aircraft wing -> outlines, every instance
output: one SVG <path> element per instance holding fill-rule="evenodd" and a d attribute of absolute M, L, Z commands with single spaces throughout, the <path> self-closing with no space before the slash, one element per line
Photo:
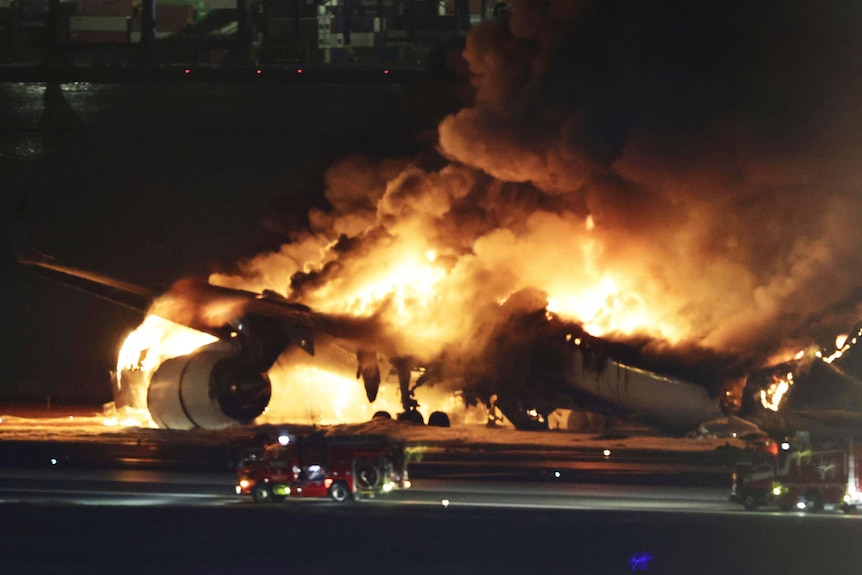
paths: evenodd
<path fill-rule="evenodd" d="M 29 267 L 35 273 L 45 278 L 133 310 L 146 313 L 152 303 L 160 292 L 154 288 L 133 284 L 91 272 L 70 267 L 57 263 L 51 257 L 35 252 L 17 256 L 18 262 Z"/>
<path fill-rule="evenodd" d="M 259 293 L 212 285 L 204 281 L 189 279 L 180 280 L 168 288 L 134 283 L 59 263 L 50 257 L 36 252 L 18 256 L 18 262 L 28 267 L 40 276 L 129 309 L 143 313 L 152 313 L 170 321 L 225 339 L 236 337 L 236 333 L 250 328 L 260 330 L 262 336 L 292 337 L 291 342 L 314 355 L 313 332 L 322 332 L 337 338 L 360 339 L 364 337 L 375 338 L 378 331 L 373 320 L 316 313 L 306 306 L 288 301 L 274 293 Z M 306 337 L 296 335 L 301 330 Z"/>
<path fill-rule="evenodd" d="M 219 428 L 251 421 L 265 409 L 269 399 L 269 381 L 266 373 L 288 346 L 295 345 L 310 355 L 315 355 L 315 342 L 342 350 L 342 357 L 354 357 L 357 378 L 362 376 L 369 401 L 375 401 L 381 378 L 377 350 L 384 342 L 380 325 L 375 317 L 363 318 L 319 313 L 271 292 L 258 293 L 212 285 L 204 281 L 188 279 L 180 280 L 166 290 L 132 283 L 59 263 L 37 251 L 18 255 L 18 261 L 41 276 L 130 309 L 155 315 L 215 336 L 222 341 L 185 356 L 166 360 L 154 375 L 148 391 L 147 403 L 154 420 L 164 428 Z"/>

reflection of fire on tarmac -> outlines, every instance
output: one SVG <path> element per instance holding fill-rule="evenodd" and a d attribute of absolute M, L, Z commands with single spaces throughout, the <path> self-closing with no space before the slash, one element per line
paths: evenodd
<path fill-rule="evenodd" d="M 616 436 L 612 439 L 598 437 L 592 433 L 563 432 L 557 433 L 519 431 L 510 427 L 490 428 L 483 424 L 465 424 L 447 428 L 412 425 L 389 420 L 376 420 L 358 424 L 331 425 L 324 428 L 325 433 L 334 435 L 357 434 L 379 434 L 406 441 L 416 449 L 428 449 L 488 445 L 503 446 L 517 450 L 529 447 L 571 449 L 593 448 L 599 453 L 626 448 L 668 451 L 712 451 L 727 444 L 742 446 L 737 440 L 658 437 L 650 434 L 646 429 L 632 428 L 628 437 Z M 220 445 L 228 443 L 234 438 L 245 439 L 256 430 L 286 429 L 297 430 L 311 429 L 309 426 L 263 424 L 252 429 L 241 428 L 212 431 L 203 430 L 185 431 L 143 428 L 133 425 L 131 420 L 127 421 L 128 427 L 106 424 L 119 423 L 128 410 L 101 413 L 94 409 L 72 408 L 33 409 L 8 406 L 0 412 L 0 440 L 83 442 L 98 443 L 168 443 L 191 444 L 204 443 Z"/>

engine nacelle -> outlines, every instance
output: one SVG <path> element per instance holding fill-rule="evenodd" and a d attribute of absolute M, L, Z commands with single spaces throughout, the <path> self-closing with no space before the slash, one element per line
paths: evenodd
<path fill-rule="evenodd" d="M 161 364 L 153 375 L 147 394 L 147 405 L 153 420 L 160 428 L 177 429 L 222 429 L 251 422 L 264 411 L 271 397 L 271 385 L 268 376 L 245 365 L 233 346 L 229 343 L 220 341 L 206 346 L 191 354 L 170 359 Z"/>

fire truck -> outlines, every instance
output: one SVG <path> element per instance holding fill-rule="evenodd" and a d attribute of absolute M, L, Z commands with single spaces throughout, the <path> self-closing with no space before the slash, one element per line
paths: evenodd
<path fill-rule="evenodd" d="M 818 512 L 828 508 L 850 512 L 862 503 L 862 496 L 857 466 L 862 455 L 862 445 L 854 443 L 852 439 L 833 440 L 821 442 L 814 447 L 803 434 L 792 441 L 781 442 L 779 451 L 773 454 L 763 451 L 754 451 L 750 460 L 736 465 L 732 478 L 731 501 L 742 504 L 747 510 L 754 510 L 761 506 L 774 505 L 783 510 L 794 509 L 804 511 Z"/>
<path fill-rule="evenodd" d="M 328 497 L 337 502 L 374 497 L 381 494 L 411 487 L 406 467 L 405 445 L 383 436 L 359 436 L 327 437 L 320 432 L 305 436 L 293 437 L 286 434 L 279 436 L 277 443 L 247 453 L 237 467 L 237 484 L 235 488 L 237 494 L 251 495 L 254 502 L 263 502 L 291 497 Z"/>

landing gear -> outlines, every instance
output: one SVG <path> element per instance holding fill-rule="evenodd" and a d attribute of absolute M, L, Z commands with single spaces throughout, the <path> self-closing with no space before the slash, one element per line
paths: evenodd
<path fill-rule="evenodd" d="M 428 426 L 445 427 L 450 427 L 450 420 L 448 416 L 445 412 L 440 411 L 436 411 L 431 413 L 428 419 Z"/>
<path fill-rule="evenodd" d="M 514 426 L 517 430 L 532 431 L 545 431 L 549 430 L 548 417 L 552 410 L 541 410 L 534 408 L 525 407 L 519 403 L 504 403 L 496 402 L 496 406 Z"/>
<path fill-rule="evenodd" d="M 424 425 L 424 418 L 420 412 L 414 408 L 401 413 L 397 415 L 397 420 L 415 424 L 420 425 Z"/>
<path fill-rule="evenodd" d="M 407 357 L 390 358 L 392 373 L 397 374 L 401 404 L 403 411 L 396 416 L 397 421 L 410 423 L 418 425 L 425 425 L 424 415 L 418 410 L 419 404 L 415 398 L 414 391 L 420 386 L 433 380 L 432 375 L 421 366 L 416 366 L 415 358 Z M 449 415 L 441 411 L 435 411 L 429 416 L 428 425 L 439 427 L 450 427 Z M 372 420 L 383 419 L 392 419 L 388 412 L 378 411 L 373 415 Z M 417 372 L 421 374 L 411 387 L 412 375 Z"/>

